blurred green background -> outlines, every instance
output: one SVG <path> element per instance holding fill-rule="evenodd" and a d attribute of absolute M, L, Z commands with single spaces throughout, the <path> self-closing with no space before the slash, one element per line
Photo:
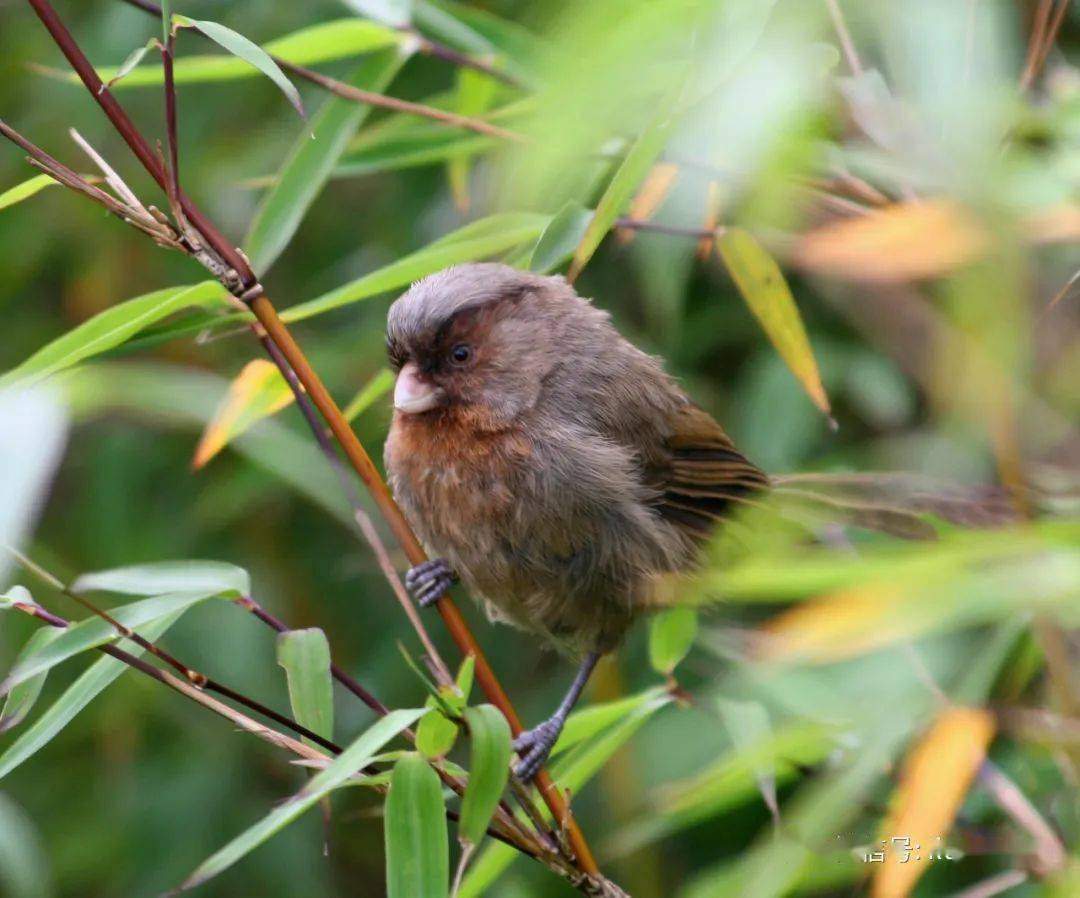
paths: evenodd
<path fill-rule="evenodd" d="M 662 100 L 693 110 L 662 158 L 710 162 L 684 166 L 656 221 L 701 228 L 711 180 L 719 185 L 722 221 L 744 223 L 781 256 L 823 376 L 838 430 L 812 405 L 748 310 L 714 252 L 702 261 L 695 240 L 652 231 L 605 241 L 577 283 L 637 345 L 658 354 L 749 457 L 768 470 L 909 470 L 965 482 L 991 482 L 1016 462 L 1030 480 L 1076 468 L 1080 361 L 1075 297 L 1045 308 L 1079 266 L 1076 238 L 1036 249 L 1018 236 L 1025 215 L 1076 201 L 1080 177 L 1080 74 L 1074 66 L 1080 14 L 1071 7 L 1045 74 L 1027 95 L 1016 91 L 1036 3 L 846 2 L 843 10 L 866 69 L 877 69 L 906 106 L 900 115 L 867 80 L 840 88 L 847 74 L 824 2 L 780 0 L 759 33 L 752 4 L 492 2 L 470 4 L 512 24 L 511 37 L 543 36 L 539 59 L 525 67 L 540 99 L 509 123 L 541 139 L 531 148 L 486 147 L 467 172 L 469 208 L 464 211 L 443 162 L 334 178 L 264 282 L 279 309 L 310 299 L 418 249 L 469 221 L 500 210 L 557 211 L 568 198 L 595 205 L 608 170 L 590 155 L 643 129 Z M 77 424 L 28 553 L 67 580 L 82 571 L 177 557 L 226 559 L 251 571 L 256 599 L 294 626 L 322 626 L 339 663 L 391 706 L 416 706 L 424 694 L 395 645 L 415 641 L 365 545 L 339 522 L 243 455 L 227 450 L 198 472 L 190 464 L 200 428 L 160 425 L 152 411 L 85 415 Z M 10 851 L 46 873 L 23 896 L 156 896 L 303 782 L 304 774 L 270 749 L 143 678 L 126 675 L 47 747 L 2 783 Z M 699 643 L 677 674 L 695 701 L 663 708 L 574 801 L 608 873 L 636 896 L 746 894 L 722 879 L 773 826 L 756 789 L 653 837 L 634 836 L 664 802 L 659 786 L 699 774 L 733 746 L 715 696 L 758 697 L 776 720 L 859 718 L 860 739 L 898 725 L 881 747 L 856 741 L 835 751 L 883 750 L 879 774 L 933 706 L 922 675 L 897 648 L 762 679 L 737 667 L 738 637 L 772 606 L 716 603 L 704 615 Z M 10 369 L 58 335 L 123 299 L 205 277 L 193 262 L 155 247 L 85 200 L 52 188 L 0 213 L 0 369 Z M 827 218 L 806 196 L 806 179 L 854 170 L 894 199 L 948 195 L 979 211 L 993 236 L 985 258 L 926 281 L 867 285 L 817 277 L 786 262 L 797 236 Z M 180 87 L 181 172 L 187 192 L 238 243 L 261 199 L 252 181 L 274 173 L 304 128 L 269 81 L 252 79 Z M 312 813 L 199 892 L 208 896 L 381 895 L 384 862 L 377 802 L 346 789 L 336 801 L 326 857 L 320 816 Z M 143 196 L 165 205 L 83 89 L 35 70 L 64 62 L 27 5 L 0 0 L 0 116 L 80 172 L 91 168 L 66 134 L 75 126 Z M 165 640 L 176 655 L 276 708 L 289 706 L 271 635 L 227 603 L 208 603 L 181 621 Z M 384 366 L 383 324 L 389 293 L 298 323 L 293 332 L 341 403 Z M 864 866 L 847 862 L 849 848 L 873 842 L 890 787 L 880 776 L 846 799 L 833 827 L 824 809 L 809 873 L 775 893 L 862 894 Z M 564 688 L 571 667 L 524 635 L 492 628 L 469 602 L 461 605 L 526 721 L 540 720 Z M 960 816 L 965 860 L 933 868 L 914 894 L 942 897 L 1005 868 L 1023 853 L 1000 810 L 975 793 Z M 1001 741 L 997 756 L 1075 850 L 1079 823 L 1074 766 L 1020 738 Z M 138 360 L 212 374 L 211 394 L 260 353 L 249 333 L 218 329 L 209 339 L 181 338 L 106 361 L 101 390 Z M 60 4 L 60 10 L 95 64 L 115 65 L 160 28 L 152 18 L 116 0 Z M 352 12 L 344 3 L 191 2 L 177 11 L 226 23 L 259 42 Z M 928 636 L 918 649 L 940 683 L 957 683 L 995 632 L 981 625 Z M 593 684 L 593 699 L 608 699 L 654 685 L 642 627 Z M 1038 644 L 1021 623 L 1000 677 L 1029 664 L 1009 700 L 1041 705 L 1048 694 Z M 418 54 L 391 83 L 392 95 L 422 100 L 456 88 L 454 68 Z M 538 865 L 519 860 L 488 894 L 510 897 L 572 893 Z M 148 134 L 163 134 L 160 92 L 135 86 L 116 93 Z M 829 758 L 815 758 L 780 782 L 781 811 L 827 777 Z M 360 439 L 377 457 L 390 415 L 385 397 L 354 422 Z M 6 666 L 34 627 L 9 614 L 0 626 L 0 666 Z M 0 191 L 32 175 L 14 146 L 0 147 Z M 339 693 L 336 727 L 348 735 L 370 722 L 364 707 Z M 683 77 L 687 57 L 699 90 L 656 96 Z M 959 351 L 972 343 L 992 359 L 992 378 Z M 290 406 L 278 420 L 307 440 L 301 416 Z M 66 668 L 49 679 L 43 703 L 73 676 Z M 309 109 L 326 101 L 321 91 L 297 81 Z M 687 49 L 687 22 L 699 15 L 708 25 Z M 183 33 L 179 53 L 206 52 L 198 37 Z M 319 67 L 341 77 L 355 64 L 348 59 Z M 499 88 L 500 106 L 533 92 Z M 431 629 L 449 659 L 455 649 L 435 622 Z M 50 596 L 50 608 L 78 617 L 62 597 Z M 376 111 L 359 132 L 392 120 Z M 1034 881 L 1007 894 L 1044 894 Z"/>

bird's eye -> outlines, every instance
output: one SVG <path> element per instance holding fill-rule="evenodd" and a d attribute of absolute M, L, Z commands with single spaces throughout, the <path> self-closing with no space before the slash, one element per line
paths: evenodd
<path fill-rule="evenodd" d="M 460 343 L 453 346 L 450 352 L 450 358 L 455 364 L 462 365 L 468 362 L 472 357 L 472 349 L 468 344 Z"/>

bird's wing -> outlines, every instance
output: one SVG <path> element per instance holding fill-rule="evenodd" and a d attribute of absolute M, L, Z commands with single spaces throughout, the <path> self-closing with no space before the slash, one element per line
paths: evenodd
<path fill-rule="evenodd" d="M 657 507 L 662 516 L 697 539 L 707 536 L 718 522 L 731 513 L 754 493 L 769 487 L 769 477 L 743 456 L 717 422 L 698 406 L 687 400 L 675 410 L 671 421 L 672 431 L 666 440 L 667 462 L 654 469 L 649 478 L 658 490 Z"/>

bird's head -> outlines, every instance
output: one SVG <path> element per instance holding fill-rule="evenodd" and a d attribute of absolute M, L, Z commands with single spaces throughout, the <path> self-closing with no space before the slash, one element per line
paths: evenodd
<path fill-rule="evenodd" d="M 397 373 L 394 401 L 396 415 L 429 416 L 432 422 L 449 413 L 482 430 L 502 430 L 536 403 L 543 381 L 558 361 L 554 354 L 554 324 L 566 295 L 577 298 L 563 280 L 523 272 L 502 264 L 480 263 L 454 266 L 417 282 L 389 308 L 387 327 L 387 345 L 390 362 Z"/>

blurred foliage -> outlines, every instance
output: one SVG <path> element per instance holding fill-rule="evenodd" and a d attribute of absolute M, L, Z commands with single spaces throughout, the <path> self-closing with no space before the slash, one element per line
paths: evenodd
<path fill-rule="evenodd" d="M 413 278 L 459 260 L 494 257 L 546 272 L 582 268 L 577 283 L 637 345 L 658 354 L 749 457 L 771 472 L 907 471 L 958 484 L 1004 483 L 1037 521 L 981 532 L 938 519 L 939 539 L 912 543 L 812 520 L 818 543 L 774 516 L 751 513 L 730 526 L 688 594 L 702 603 L 698 623 L 682 608 L 659 617 L 599 670 L 589 703 L 568 725 L 552 761 L 605 871 L 635 896 L 911 895 L 940 898 L 1016 870 L 1009 897 L 1074 896 L 1080 880 L 1080 509 L 1080 316 L 1073 286 L 1080 263 L 1080 13 L 1071 5 L 1040 70 L 1019 87 L 1059 3 L 943 0 L 596 0 L 589 2 L 324 0 L 308 4 L 189 1 L 173 11 L 220 22 L 258 43 L 294 58 L 340 79 L 491 122 L 527 138 L 519 143 L 346 102 L 294 78 L 312 118 L 301 122 L 273 84 L 231 58 L 187 65 L 178 90 L 182 183 L 213 221 L 250 252 L 308 354 L 375 457 L 388 427 L 382 327 L 388 302 Z M 185 257 L 158 249 L 81 198 L 42 185 L 10 145 L 0 152 L 0 370 L 46 379 L 45 392 L 0 396 L 0 533 L 68 583 L 82 572 L 173 559 L 222 559 L 250 572 L 252 596 L 291 625 L 325 632 L 335 661 L 393 708 L 420 708 L 428 697 L 394 643 L 415 641 L 368 548 L 354 537 L 342 490 L 277 382 L 220 289 Z M 115 898 L 159 894 L 177 884 L 315 777 L 157 684 L 125 673 L 0 786 L 0 894 Z M 334 793 L 328 830 L 316 809 L 201 887 L 199 895 L 377 895 L 386 888 L 381 797 L 359 788 Z M 0 0 L 0 115 L 79 172 L 94 168 L 67 136 L 76 127 L 146 201 L 165 205 L 81 87 L 60 73 L 63 60 L 26 5 Z M 171 652 L 278 710 L 291 704 L 271 633 L 228 602 L 205 601 L 178 620 L 156 619 Z M 570 668 L 521 634 L 493 631 L 474 607 L 462 606 L 525 720 L 539 720 L 563 690 Z M 61 5 L 61 11 L 95 64 L 117 67 L 161 25 L 120 0 Z M 490 840 L 479 847 L 460 894 L 564 896 L 570 887 Z M 443 844 L 427 767 L 409 753 L 392 770 L 424 797 L 423 831 L 394 813 L 394 856 L 413 838 Z M 164 134 L 153 52 L 114 89 L 147 134 Z M 955 855 L 898 884 L 896 857 L 874 863 L 881 839 L 936 835 Z M 513 87 L 424 54 L 384 25 L 409 20 L 424 34 L 513 74 Z M 64 617 L 81 617 L 73 603 L 4 557 L 0 574 Z M 328 718 L 343 745 L 371 726 L 369 711 L 338 689 Z M 0 616 L 0 666 L 8 672 L 36 622 L 11 612 Z M 82 683 L 78 660 L 51 669 L 30 718 Z M 985 770 L 1005 772 L 1046 830 L 993 787 Z M 838 39 L 829 7 L 841 8 L 857 58 Z M 181 57 L 217 51 L 185 30 Z M 309 690 L 325 701 L 324 663 Z M 732 225 L 718 247 L 706 229 Z"/>

